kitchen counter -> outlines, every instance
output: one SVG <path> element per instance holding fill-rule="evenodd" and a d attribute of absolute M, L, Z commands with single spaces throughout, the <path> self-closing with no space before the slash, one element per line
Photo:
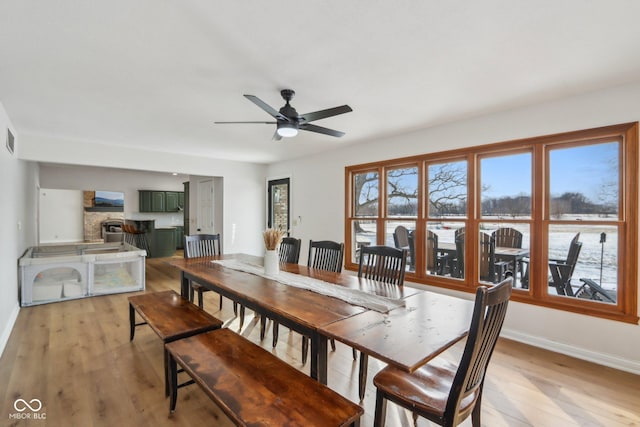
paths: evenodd
<path fill-rule="evenodd" d="M 160 227 L 155 229 L 152 231 L 151 250 L 152 257 L 169 257 L 175 254 L 177 245 L 176 242 L 176 227 Z"/>

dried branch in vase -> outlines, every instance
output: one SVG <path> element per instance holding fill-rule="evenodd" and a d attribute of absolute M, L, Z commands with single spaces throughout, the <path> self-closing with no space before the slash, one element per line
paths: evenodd
<path fill-rule="evenodd" d="M 266 229 L 263 233 L 263 237 L 265 245 L 266 250 L 276 250 L 281 240 L 285 233 L 286 232 L 282 230 L 272 229 Z"/>

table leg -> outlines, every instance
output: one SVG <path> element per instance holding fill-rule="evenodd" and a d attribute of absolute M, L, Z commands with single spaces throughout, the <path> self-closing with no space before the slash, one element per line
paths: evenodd
<path fill-rule="evenodd" d="M 311 336 L 311 364 L 310 373 L 311 377 L 323 384 L 327 385 L 328 354 L 327 337 L 315 332 Z"/>

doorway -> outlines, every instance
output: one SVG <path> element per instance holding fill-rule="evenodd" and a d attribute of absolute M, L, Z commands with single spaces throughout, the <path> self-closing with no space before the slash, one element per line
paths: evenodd
<path fill-rule="evenodd" d="M 268 228 L 272 228 L 287 231 L 287 235 L 289 235 L 290 225 L 290 177 L 268 181 L 268 220 L 267 222 Z"/>

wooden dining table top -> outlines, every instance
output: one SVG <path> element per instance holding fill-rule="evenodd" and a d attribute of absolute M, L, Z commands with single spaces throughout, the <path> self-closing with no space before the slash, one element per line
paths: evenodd
<path fill-rule="evenodd" d="M 340 341 L 371 356 L 409 372 L 413 371 L 453 345 L 466 336 L 470 325 L 473 308 L 473 301 L 427 291 L 423 291 L 405 299 L 406 306 L 397 308 L 385 313 L 381 313 L 369 310 L 320 328 L 320 333 Z"/>
<path fill-rule="evenodd" d="M 258 310 L 265 309 L 316 332 L 324 338 L 333 338 L 386 362 L 411 372 L 464 337 L 468 331 L 473 307 L 472 301 L 405 286 L 391 285 L 345 273 L 334 273 L 313 269 L 297 264 L 280 264 L 280 270 L 312 277 L 342 286 L 380 295 L 404 300 L 406 305 L 383 313 L 351 304 L 342 300 L 280 283 L 261 276 L 227 268 L 211 261 L 219 259 L 234 259 L 259 265 L 263 258 L 244 254 L 233 254 L 213 257 L 191 258 L 173 258 L 166 261 L 184 272 L 193 280 L 214 284 L 216 290 L 222 290 L 232 297 L 236 296 L 239 301 L 251 301 Z"/>

